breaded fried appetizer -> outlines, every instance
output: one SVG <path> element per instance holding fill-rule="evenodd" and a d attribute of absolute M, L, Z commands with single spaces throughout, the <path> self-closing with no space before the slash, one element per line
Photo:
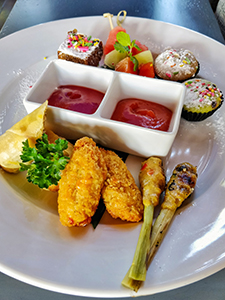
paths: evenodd
<path fill-rule="evenodd" d="M 140 191 L 135 183 L 134 179 L 129 171 L 126 166 L 126 165 L 118 155 L 112 151 L 101 149 L 108 171 L 107 176 L 104 186 L 102 190 L 102 196 L 107 210 L 110 215 L 114 218 L 118 218 L 132 222 L 137 222 L 141 220 L 143 215 L 143 206 L 142 199 Z"/>
<path fill-rule="evenodd" d="M 87 137 L 85 137 L 80 139 L 75 143 L 73 155 L 63 171 L 59 182 L 58 205 L 58 211 L 60 216 L 60 220 L 63 225 L 68 227 L 77 226 L 85 226 L 91 222 L 91 219 L 95 212 L 98 206 L 103 185 L 107 174 L 107 170 L 103 156 L 100 150 L 92 139 Z"/>

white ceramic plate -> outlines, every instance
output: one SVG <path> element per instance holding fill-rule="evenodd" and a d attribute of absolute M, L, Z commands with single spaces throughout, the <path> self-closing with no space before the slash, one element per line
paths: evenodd
<path fill-rule="evenodd" d="M 30 284 L 50 290 L 69 294 L 93 297 L 122 297 L 146 295 L 160 292 L 183 286 L 208 276 L 225 267 L 225 203 L 224 199 L 225 179 L 225 105 L 211 117 L 200 123 L 192 123 L 182 120 L 179 131 L 169 154 L 163 162 L 168 177 L 177 163 L 187 161 L 198 166 L 199 176 L 196 189 L 192 197 L 178 210 L 166 236 L 148 271 L 146 282 L 136 294 L 124 288 L 120 284 L 132 261 L 141 224 L 131 224 L 114 220 L 106 214 L 95 231 L 92 227 L 68 229 L 60 224 L 57 212 L 56 195 L 42 191 L 25 181 L 23 174 L 14 175 L 6 174 L 1 169 L 0 180 L 0 271 L 8 275 Z M 21 31 L 0 40 L 0 133 L 2 133 L 25 115 L 25 109 L 22 103 L 24 97 L 49 62 L 56 57 L 56 52 L 67 31 L 76 28 L 83 32 L 97 36 L 105 41 L 109 31 L 109 24 L 104 17 L 90 17 L 64 20 L 40 25 Z M 201 65 L 200 75 L 215 82 L 225 92 L 225 47 L 220 43 L 190 30 L 156 21 L 128 17 L 123 25 L 131 35 L 149 46 L 152 51 L 156 53 L 168 46 L 188 48 L 194 52 Z M 141 159 L 129 155 L 127 164 L 137 179 Z"/>

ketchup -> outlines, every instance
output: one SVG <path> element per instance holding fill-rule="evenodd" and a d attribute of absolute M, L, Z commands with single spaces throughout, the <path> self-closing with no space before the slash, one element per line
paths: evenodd
<path fill-rule="evenodd" d="M 172 111 L 164 106 L 157 103 L 151 102 L 146 100 L 132 99 L 123 99 L 118 102 L 116 107 L 111 117 L 112 120 L 114 120 L 131 124 L 143 127 L 148 128 L 164 131 L 168 131 L 172 115 Z"/>
<path fill-rule="evenodd" d="M 48 103 L 49 105 L 58 107 L 70 110 L 87 114 L 92 114 L 96 111 L 100 104 L 104 96 L 104 93 L 98 91 L 90 88 L 80 86 L 70 85 L 61 85 L 55 89 L 48 99 Z"/>

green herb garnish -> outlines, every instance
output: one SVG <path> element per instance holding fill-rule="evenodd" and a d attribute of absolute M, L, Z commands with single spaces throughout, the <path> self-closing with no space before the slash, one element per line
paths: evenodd
<path fill-rule="evenodd" d="M 23 148 L 21 156 L 22 163 L 20 163 L 20 171 L 27 171 L 27 178 L 28 182 L 32 182 L 33 184 L 37 185 L 41 188 L 47 188 L 51 185 L 57 185 L 61 177 L 61 172 L 65 167 L 69 160 L 69 157 L 65 156 L 63 152 L 68 146 L 68 141 L 58 138 L 53 145 L 53 143 L 49 144 L 47 134 L 43 134 L 41 138 L 37 140 L 34 148 L 30 147 L 28 141 L 23 142 Z"/>
<path fill-rule="evenodd" d="M 121 53 L 127 53 L 127 54 L 133 63 L 134 65 L 134 71 L 136 71 L 138 67 L 138 61 L 132 54 L 132 49 L 133 47 L 140 51 L 141 51 L 140 47 L 135 43 L 135 40 L 131 41 L 130 36 L 126 33 L 122 31 L 119 31 L 116 36 L 117 40 L 114 45 L 115 50 L 116 50 Z"/>

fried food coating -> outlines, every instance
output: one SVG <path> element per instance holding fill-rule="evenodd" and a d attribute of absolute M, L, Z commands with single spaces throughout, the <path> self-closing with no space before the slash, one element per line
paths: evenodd
<path fill-rule="evenodd" d="M 75 226 L 85 226 L 91 222 L 91 219 L 95 212 L 98 206 L 104 181 L 106 179 L 107 171 L 106 165 L 101 152 L 94 141 L 91 138 L 85 137 L 80 139 L 75 143 L 73 155 L 63 171 L 59 182 L 58 205 L 58 211 L 62 225 L 70 227 Z"/>
<path fill-rule="evenodd" d="M 103 187 L 102 192 L 102 196 L 107 210 L 110 215 L 114 218 L 119 218 L 122 220 L 133 222 L 137 222 L 141 220 L 143 216 L 143 205 L 142 200 L 141 193 L 136 184 L 133 178 L 126 165 L 118 155 L 112 151 L 101 149 L 108 171 L 106 180 Z"/>

